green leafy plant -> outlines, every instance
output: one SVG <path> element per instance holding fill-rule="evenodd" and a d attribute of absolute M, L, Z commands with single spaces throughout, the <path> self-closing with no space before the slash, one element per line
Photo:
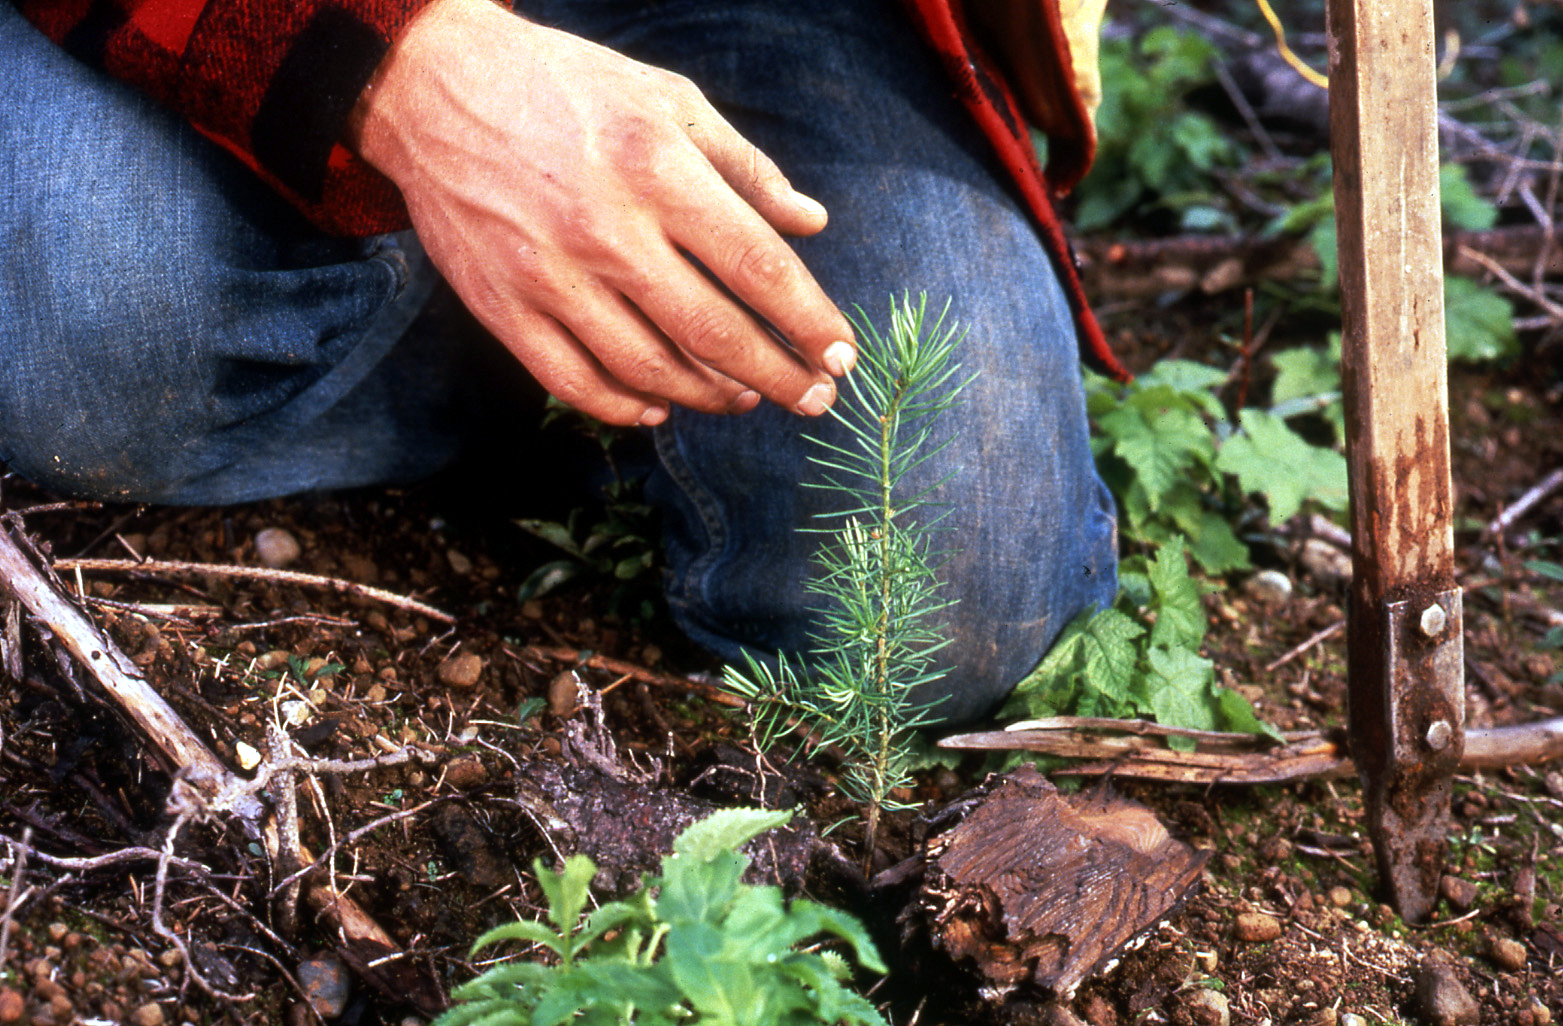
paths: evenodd
<path fill-rule="evenodd" d="M 655 581 L 658 551 L 653 509 L 641 499 L 641 479 L 624 475 L 614 458 L 615 448 L 623 436 L 620 430 L 597 421 L 552 399 L 543 421 L 544 426 L 566 419 L 599 445 L 609 476 L 603 488 L 601 507 L 580 506 L 570 511 L 563 522 L 526 517 L 514 521 L 520 528 L 564 553 L 564 557 L 547 561 L 532 571 L 517 590 L 520 601 L 541 597 L 568 583 L 582 578 L 616 581 L 609 605 L 617 613 L 627 608 L 643 619 L 650 619 L 651 604 L 644 590 Z"/>
<path fill-rule="evenodd" d="M 1131 541 L 1157 548 L 1186 538 L 1190 555 L 1208 572 L 1220 573 L 1249 566 L 1248 550 L 1231 525 L 1244 515 L 1246 495 L 1264 496 L 1272 524 L 1287 520 L 1309 501 L 1334 512 L 1346 508 L 1345 459 L 1335 450 L 1312 444 L 1286 424 L 1286 417 L 1299 411 L 1243 409 L 1234 425 L 1214 391 L 1226 382 L 1225 372 L 1186 361 L 1166 361 L 1128 386 L 1119 386 L 1095 375 L 1087 376 L 1088 408 L 1097 431 L 1092 441 L 1099 468 L 1119 502 L 1125 535 Z"/>
<path fill-rule="evenodd" d="M 1446 340 L 1448 359 L 1478 362 L 1506 359 L 1518 353 L 1513 304 L 1494 290 L 1468 278 L 1446 274 L 1444 285 Z M 1326 180 L 1315 198 L 1294 205 L 1271 223 L 1270 231 L 1305 235 L 1321 264 L 1318 292 L 1333 298 L 1338 288 L 1337 242 L 1333 195 Z M 1440 167 L 1441 216 L 1445 229 L 1485 230 L 1497 223 L 1497 207 L 1476 192 L 1463 165 L 1447 163 Z"/>
<path fill-rule="evenodd" d="M 814 439 L 822 451 L 814 459 L 825 475 L 820 486 L 841 499 L 842 509 L 827 516 L 826 540 L 808 590 L 819 599 L 820 623 L 801 662 L 783 657 L 776 669 L 751 659 L 746 669 L 727 668 L 727 686 L 751 700 L 757 738 L 768 746 L 798 717 L 813 729 L 816 744 L 839 746 L 848 755 L 842 789 L 865 807 L 866 857 L 871 855 L 881 810 L 892 806 L 890 792 L 908 781 L 912 758 L 910 731 L 927 723 L 934 710 L 914 699 L 914 691 L 944 675 L 933 659 L 942 644 L 933 617 L 948 604 L 938 596 L 933 543 L 941 513 L 923 491 L 907 495 L 907 474 L 939 452 L 931 433 L 937 418 L 955 404 L 963 384 L 952 355 L 963 333 L 943 315 L 930 320 L 925 296 L 914 304 L 909 297 L 891 305 L 889 333 L 882 334 L 860 314 L 857 324 L 861 341 L 859 365 L 849 380 L 854 401 L 837 405 L 832 414 L 848 431 L 844 445 Z"/>
<path fill-rule="evenodd" d="M 1185 100 L 1191 91 L 1214 80 L 1212 64 L 1218 52 L 1209 41 L 1192 32 L 1164 25 L 1146 32 L 1141 39 L 1111 38 L 1103 41 L 1100 62 L 1105 94 L 1096 118 L 1100 144 L 1093 173 L 1080 184 L 1074 221 L 1081 231 L 1097 230 L 1118 221 L 1157 212 L 1173 220 L 1177 231 L 1230 230 L 1236 226 L 1210 177 L 1215 168 L 1234 163 L 1239 153 L 1228 134 L 1207 115 L 1191 108 Z"/>
<path fill-rule="evenodd" d="M 862 925 L 848 914 L 802 899 L 787 901 L 777 887 L 747 885 L 740 880 L 750 861 L 735 849 L 768 829 L 786 824 L 792 813 L 727 809 L 693 825 L 679 835 L 658 876 L 645 878 L 641 889 L 625 900 L 607 903 L 584 915 L 596 866 L 584 855 L 571 856 L 560 873 L 536 863 L 536 875 L 548 902 L 548 921 L 520 921 L 487 932 L 474 943 L 472 955 L 505 941 L 523 941 L 546 951 L 550 962 L 507 960 L 453 991 L 456 1004 L 437 1020 L 436 1026 L 550 1026 L 567 1023 L 595 1026 L 671 1026 L 697 1022 L 704 1026 L 751 1026 L 755 1024 L 885 1026 L 885 1020 L 868 1001 L 843 985 L 850 975 L 848 963 L 834 951 L 798 950 L 816 937 L 843 941 L 860 965 L 880 974 L 887 971 Z"/>
<path fill-rule="evenodd" d="M 1017 686 L 1000 715 L 1027 718 L 1069 715 L 1121 718 L 1149 717 L 1168 725 L 1197 729 L 1273 733 L 1273 729 L 1258 719 L 1246 697 L 1216 684 L 1213 663 L 1198 653 L 1208 625 L 1200 600 L 1201 585 L 1189 575 L 1186 552 L 1180 539 L 1161 545 L 1152 559 L 1137 555 L 1126 559 L 1120 569 L 1121 591 L 1113 606 L 1080 615 L 1066 628 L 1040 665 Z M 1168 743 L 1174 747 L 1193 747 L 1187 739 L 1172 737 Z"/>

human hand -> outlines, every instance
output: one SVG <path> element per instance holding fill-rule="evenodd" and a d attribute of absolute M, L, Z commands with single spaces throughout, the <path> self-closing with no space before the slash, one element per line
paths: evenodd
<path fill-rule="evenodd" d="M 560 399 L 608 423 L 653 425 L 665 419 L 669 402 L 708 412 L 744 412 L 764 397 L 802 414 L 819 415 L 835 400 L 833 377 L 848 373 L 856 358 L 850 325 L 778 234 L 811 235 L 826 225 L 824 207 L 793 191 L 777 167 L 726 123 L 686 78 L 642 64 L 567 33 L 527 22 L 486 0 L 435 0 L 394 44 L 353 113 L 349 142 L 399 187 L 427 252 L 472 312 Z"/>

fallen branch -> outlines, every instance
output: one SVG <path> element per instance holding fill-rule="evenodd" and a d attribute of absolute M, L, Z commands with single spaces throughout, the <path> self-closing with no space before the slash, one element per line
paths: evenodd
<path fill-rule="evenodd" d="M 125 559 L 83 559 L 59 559 L 53 564 L 57 570 L 68 571 L 126 573 L 169 576 L 210 576 L 263 581 L 274 584 L 326 589 L 341 594 L 364 598 L 422 615 L 445 624 L 455 623 L 456 617 L 418 600 L 379 588 L 342 579 L 296 571 L 257 567 L 148 559 L 140 561 Z"/>
<path fill-rule="evenodd" d="M 1271 673 L 1299 656 L 1308 650 L 1333 636 L 1345 627 L 1345 620 L 1341 619 L 1331 624 L 1312 635 L 1268 664 L 1264 668 L 1264 673 Z"/>
<path fill-rule="evenodd" d="M 1197 289 L 1210 294 L 1271 280 L 1287 280 L 1319 273 L 1320 265 L 1309 241 L 1293 236 L 1185 236 L 1127 243 L 1100 239 L 1076 239 L 1086 289 L 1101 299 L 1140 298 Z M 1444 265 L 1447 273 L 1475 277 L 1498 268 L 1512 275 L 1531 274 L 1539 268 L 1543 277 L 1563 277 L 1563 248 L 1540 227 L 1531 225 L 1476 231 L 1454 231 L 1444 236 Z"/>
<path fill-rule="evenodd" d="M 1563 486 L 1563 466 L 1548 474 L 1486 525 L 1485 532 L 1488 536 L 1495 536 L 1509 529 L 1514 523 L 1551 494 Z"/>
<path fill-rule="evenodd" d="M 274 868 L 284 857 L 278 828 L 257 795 L 269 776 L 263 772 L 256 781 L 246 781 L 232 773 L 139 674 L 133 663 L 113 641 L 101 633 L 27 558 L 4 530 L 0 530 L 0 590 L 11 594 L 42 622 L 72 657 L 103 686 L 169 763 L 188 800 L 193 790 L 207 811 L 233 814 L 250 837 L 262 843 Z M 306 888 L 305 899 L 343 937 L 342 955 L 356 968 L 364 963 L 362 952 L 390 953 L 401 950 L 392 939 L 358 904 L 327 886 Z M 427 1013 L 439 1010 L 439 996 L 415 985 L 421 981 L 392 981 L 366 967 L 364 977 L 397 998 L 411 1000 Z M 90 563 L 109 563 L 112 569 L 142 569 L 149 565 L 116 561 L 73 561 L 84 570 Z M 206 573 L 205 564 L 150 564 L 183 572 Z M 306 851 L 296 853 L 305 863 L 313 861 Z M 167 842 L 170 846 L 177 830 L 172 828 Z"/>
<path fill-rule="evenodd" d="M 939 740 L 939 747 L 964 750 L 1029 751 L 1066 758 L 1092 760 L 1062 771 L 1072 775 L 1112 775 L 1173 782 L 1244 784 L 1270 783 L 1351 773 L 1353 765 L 1342 736 L 1320 731 L 1288 733 L 1281 744 L 1254 734 L 1194 731 L 1145 722 L 1062 717 L 1017 724 L 1007 730 L 962 734 Z M 1467 730 L 1462 768 L 1490 768 L 1543 762 L 1563 757 L 1563 721 L 1563 717 L 1516 726 Z M 1182 737 L 1194 741 L 1194 751 L 1177 751 L 1163 744 L 1167 737 Z"/>
<path fill-rule="evenodd" d="M 744 708 L 747 703 L 740 697 L 720 688 L 684 677 L 659 673 L 637 665 L 602 655 L 561 646 L 528 645 L 519 654 L 541 660 L 547 660 L 595 669 L 648 684 L 694 692 L 712 703 L 733 708 Z"/>

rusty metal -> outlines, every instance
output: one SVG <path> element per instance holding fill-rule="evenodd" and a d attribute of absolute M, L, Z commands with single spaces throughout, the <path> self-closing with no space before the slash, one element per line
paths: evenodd
<path fill-rule="evenodd" d="M 1437 895 L 1449 820 L 1451 782 L 1464 750 L 1463 641 L 1460 629 L 1462 597 L 1457 587 L 1425 598 L 1387 602 L 1379 609 L 1380 647 L 1366 655 L 1379 655 L 1384 662 L 1372 669 L 1390 685 L 1372 699 L 1377 705 L 1358 707 L 1357 679 L 1353 679 L 1352 754 L 1364 781 L 1367 820 L 1381 876 L 1400 915 L 1412 923 L 1426 918 Z"/>
<path fill-rule="evenodd" d="M 1436 896 L 1448 819 L 1450 781 L 1463 749 L 1462 609 L 1455 584 L 1441 263 L 1432 0 L 1329 0 L 1331 133 L 1342 306 L 1342 369 L 1353 544 L 1353 584 L 1348 636 L 1351 751 L 1363 780 L 1368 824 L 1389 896 L 1408 922 L 1425 918 Z"/>

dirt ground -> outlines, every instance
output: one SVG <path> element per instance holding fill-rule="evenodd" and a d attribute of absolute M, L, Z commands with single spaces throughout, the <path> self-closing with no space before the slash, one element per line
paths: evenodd
<path fill-rule="evenodd" d="M 374 966 L 340 962 L 338 937 L 305 909 L 293 926 L 256 843 L 222 816 L 183 829 L 159 904 L 156 858 L 169 823 L 167 766 L 107 707 L 95 685 L 23 630 L 24 673 L 0 691 L 0 833 L 30 848 L 0 841 L 0 881 L 7 889 L 0 1023 L 310 1023 L 306 992 L 342 1024 L 426 1023 L 431 1004 L 475 970 L 466 948 L 482 929 L 541 910 L 531 862 L 589 849 L 606 869 L 598 881 L 620 889 L 655 864 L 657 845 L 704 807 L 752 801 L 754 756 L 745 722 L 714 688 L 716 665 L 684 643 L 646 595 L 596 580 L 523 602 L 517 585 L 554 553 L 506 519 L 532 510 L 491 508 L 447 482 L 217 509 L 154 509 L 65 504 L 6 477 L 0 503 L 52 558 L 187 560 L 256 568 L 258 535 L 279 528 L 299 544 L 289 569 L 375 586 L 450 613 L 453 623 L 381 599 L 247 577 L 63 569 L 61 579 L 202 739 L 234 770 L 253 767 L 273 723 L 313 759 L 366 759 L 407 745 L 418 757 L 404 765 L 303 775 L 297 798 L 303 844 L 317 853 L 332 847 L 336 880 L 404 951 Z M 926 953 L 898 951 L 891 910 L 841 867 L 860 858 L 851 824 L 828 836 L 842 856 L 824 867 L 779 854 L 779 875 L 878 924 L 889 964 L 919 968 L 874 990 L 896 1025 L 1084 1020 L 1093 1024 L 1466 1022 L 1415 992 L 1435 961 L 1477 1002 L 1481 1023 L 1543 1024 L 1563 1015 L 1563 775 L 1554 766 L 1517 767 L 1458 778 L 1444 892 L 1430 925 L 1409 927 L 1379 900 L 1356 780 L 1348 777 L 1244 788 L 1118 782 L 1117 789 L 1153 807 L 1177 835 L 1212 852 L 1201 891 L 1114 969 L 1085 983 L 1067 1010 L 1042 1007 L 1036 994 L 989 1006 L 961 972 L 933 970 Z M 1553 495 L 1500 540 L 1481 539 L 1478 527 L 1563 460 L 1563 385 L 1546 355 L 1506 370 L 1456 371 L 1452 396 L 1471 724 L 1485 726 L 1563 715 L 1558 653 L 1539 644 L 1563 603 L 1563 585 L 1525 567 L 1538 553 L 1555 560 L 1563 533 L 1563 496 Z M 1342 620 L 1346 583 L 1326 565 L 1299 561 L 1300 537 L 1273 535 L 1255 555 L 1296 582 L 1291 598 L 1265 606 L 1238 581 L 1206 598 L 1214 625 L 1208 655 L 1283 728 L 1344 722 L 1344 639 L 1339 632 L 1274 666 L 1293 647 Z M 802 804 L 817 831 L 843 816 L 828 760 L 786 769 L 770 800 Z M 931 811 L 983 779 L 983 758 L 926 770 L 912 799 Z M 576 679 L 596 694 L 617 755 L 592 748 Z M 918 815 L 904 814 L 889 829 L 879 863 L 899 861 L 921 831 Z M 215 996 L 196 985 L 153 915 L 184 943 Z M 1171 335 L 1128 338 L 1140 365 L 1172 347 Z"/>

